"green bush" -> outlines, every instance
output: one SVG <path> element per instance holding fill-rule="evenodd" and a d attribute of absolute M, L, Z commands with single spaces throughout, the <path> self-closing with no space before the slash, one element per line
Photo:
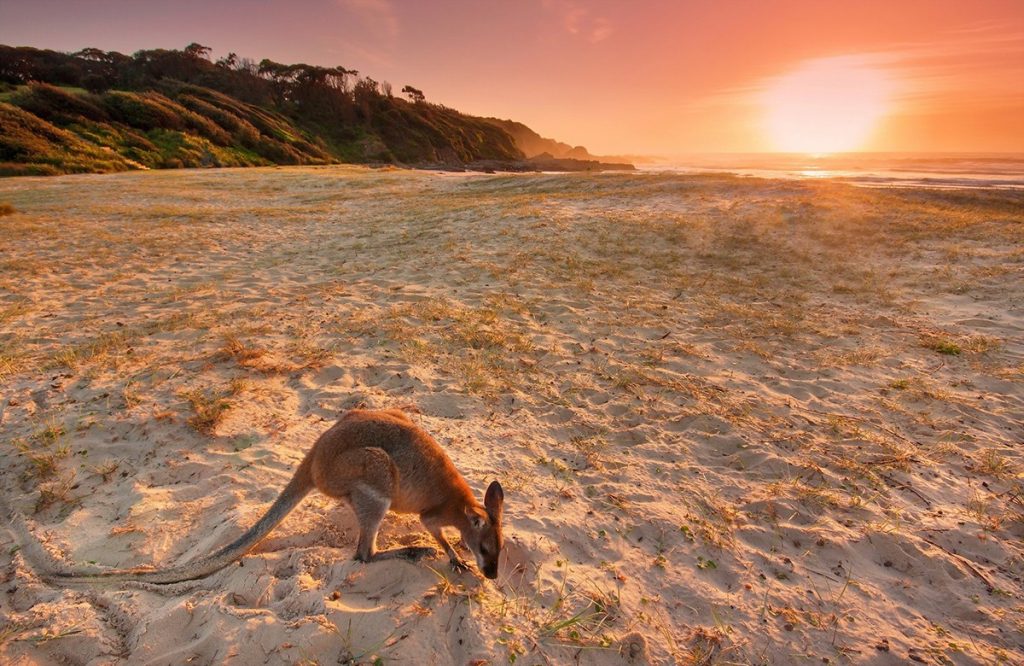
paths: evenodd
<path fill-rule="evenodd" d="M 25 89 L 14 95 L 10 101 L 21 108 L 51 122 L 69 123 L 81 118 L 96 121 L 108 121 L 108 114 L 90 98 L 93 96 L 70 93 L 60 88 L 42 83 L 32 83 Z"/>

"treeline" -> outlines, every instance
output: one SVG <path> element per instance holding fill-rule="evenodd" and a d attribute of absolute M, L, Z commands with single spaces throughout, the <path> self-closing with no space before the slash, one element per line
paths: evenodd
<path fill-rule="evenodd" d="M 491 122 L 427 102 L 423 91 L 407 84 L 401 91 L 408 99 L 393 94 L 392 87 L 347 68 L 254 61 L 231 54 L 214 62 L 208 47 L 194 43 L 181 50 L 143 50 L 130 55 L 89 48 L 71 54 L 25 47 L 0 46 L 0 174 L 69 172 L 213 165 L 302 164 L 335 162 L 464 163 L 479 160 L 515 160 L 523 157 L 510 134 Z"/>

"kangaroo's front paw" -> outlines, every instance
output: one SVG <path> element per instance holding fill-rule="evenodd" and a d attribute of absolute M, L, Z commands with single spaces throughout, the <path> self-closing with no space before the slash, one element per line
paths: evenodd
<path fill-rule="evenodd" d="M 450 564 L 453 571 L 457 573 L 462 573 L 467 571 L 471 568 L 466 562 L 459 558 L 450 558 Z"/>

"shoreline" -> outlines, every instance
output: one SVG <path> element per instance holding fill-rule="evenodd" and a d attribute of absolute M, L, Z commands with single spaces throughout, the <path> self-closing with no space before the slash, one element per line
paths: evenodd
<path fill-rule="evenodd" d="M 396 171 L 479 174 L 536 174 L 603 173 L 637 175 L 696 177 L 732 177 L 743 180 L 759 179 L 769 181 L 804 182 L 829 182 L 870 189 L 898 189 L 947 191 L 966 190 L 1016 192 L 1024 190 L 1024 179 L 998 179 L 979 173 L 977 178 L 966 178 L 961 174 L 916 173 L 884 176 L 867 175 L 862 173 L 816 172 L 811 173 L 763 169 L 713 168 L 706 167 L 634 165 L 575 160 L 584 163 L 578 168 L 555 168 L 551 165 L 524 160 L 509 162 L 503 161 L 460 164 L 433 163 L 414 165 L 383 163 L 342 163 L 295 165 L 270 165 L 243 167 L 199 167 L 172 169 L 139 169 L 122 171 L 35 175 L 0 176 L 0 182 L 13 179 L 39 178 L 46 179 L 70 176 L 109 175 L 148 172 L 162 173 L 185 172 L 229 172 L 245 170 L 318 169 L 340 168 L 363 169 L 373 172 Z"/>

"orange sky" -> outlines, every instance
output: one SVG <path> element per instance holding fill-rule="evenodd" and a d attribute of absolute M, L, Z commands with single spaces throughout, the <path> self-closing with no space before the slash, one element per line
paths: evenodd
<path fill-rule="evenodd" d="M 5 0 L 0 3 L 0 43 L 70 50 L 91 46 L 130 53 L 141 48 L 180 48 L 193 41 L 213 47 L 215 56 L 234 51 L 241 56 L 349 67 L 396 86 L 411 84 L 425 91 L 428 99 L 468 112 L 517 119 L 543 134 L 603 153 L 681 154 L 695 152 L 754 152 L 798 145 L 770 127 L 771 114 L 790 113 L 789 125 L 812 122 L 841 109 L 872 120 L 855 148 L 880 151 L 1024 151 L 1024 0 L 925 1 L 723 0 L 718 2 L 535 0 L 508 2 L 365 0 L 187 0 L 154 3 L 143 0 Z M 774 90 L 792 91 L 782 83 L 794 72 L 820 71 L 836 61 L 855 68 L 854 84 L 832 81 L 822 89 L 813 80 L 810 92 L 789 92 L 788 110 L 779 111 Z M 880 99 L 865 111 L 852 107 L 873 95 Z M 830 106 L 814 96 L 843 97 Z M 875 92 L 856 89 L 880 81 Z"/>

